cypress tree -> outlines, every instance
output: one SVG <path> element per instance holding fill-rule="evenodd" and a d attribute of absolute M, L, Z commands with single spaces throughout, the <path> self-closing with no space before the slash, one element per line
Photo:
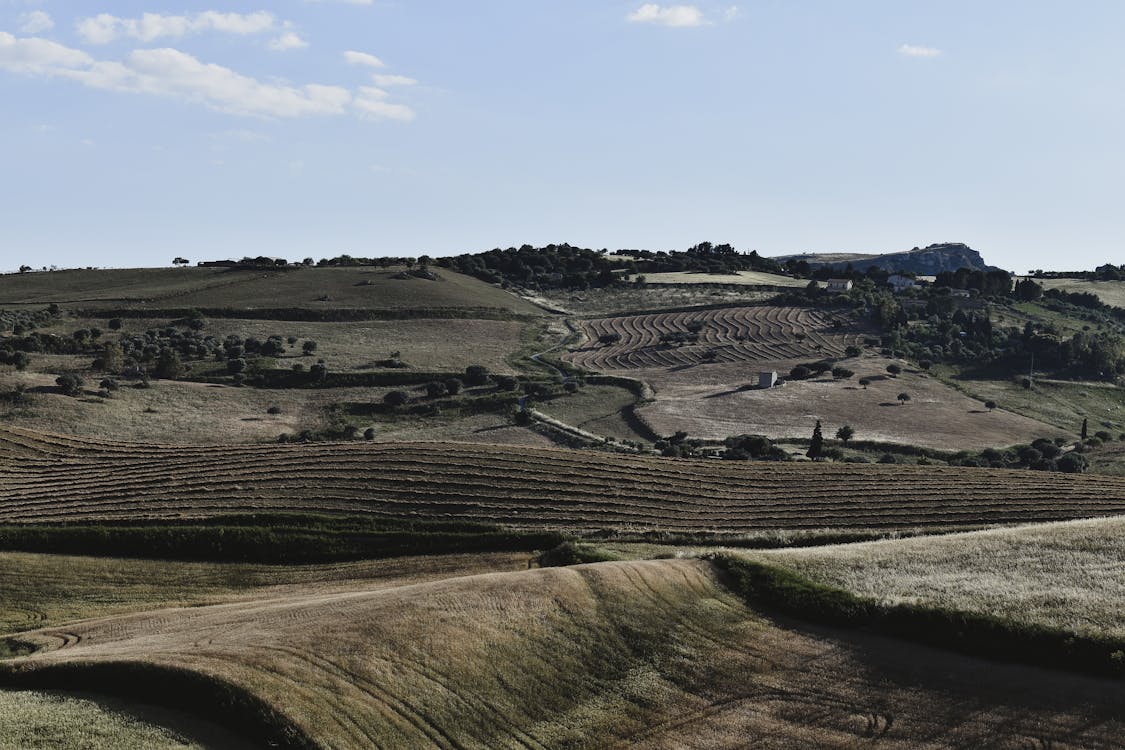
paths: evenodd
<path fill-rule="evenodd" d="M 822 426 L 820 420 L 817 420 L 810 443 L 810 446 L 806 454 L 810 459 L 817 459 L 822 455 L 823 443 Z"/>

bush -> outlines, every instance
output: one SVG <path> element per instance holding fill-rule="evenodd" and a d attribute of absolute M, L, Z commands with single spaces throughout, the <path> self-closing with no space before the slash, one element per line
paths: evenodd
<path fill-rule="evenodd" d="M 811 375 L 811 371 L 807 366 L 800 365 L 791 369 L 789 375 L 790 379 L 799 380 L 807 379 Z"/>
<path fill-rule="evenodd" d="M 276 405 L 271 405 L 267 410 L 267 414 L 273 415 L 277 415 L 281 413 L 281 408 Z"/>
<path fill-rule="evenodd" d="M 515 425 L 525 427 L 531 425 L 531 415 L 526 409 L 518 409 L 513 413 L 512 420 Z"/>
<path fill-rule="evenodd" d="M 518 390 L 520 385 L 518 380 L 516 377 L 508 375 L 498 375 L 495 379 L 498 388 L 503 391 L 514 391 Z"/>
<path fill-rule="evenodd" d="M 459 394 L 463 390 L 464 384 L 462 380 L 458 378 L 450 378 L 444 381 L 444 384 L 449 395 L 454 396 Z"/>
<path fill-rule="evenodd" d="M 397 407 L 402 406 L 410 402 L 411 398 L 407 392 L 399 390 L 388 392 L 384 397 L 383 400 L 386 405 L 393 407 Z"/>
<path fill-rule="evenodd" d="M 878 464 L 895 464 L 900 463 L 894 454 L 888 453 L 884 453 L 878 460 Z"/>
<path fill-rule="evenodd" d="M 1058 471 L 1065 473 L 1082 473 L 1086 471 L 1088 467 L 1088 460 L 1082 454 L 1075 452 L 1070 452 L 1058 458 L 1056 464 Z"/>
<path fill-rule="evenodd" d="M 374 439 L 376 432 L 373 427 L 369 427 L 364 431 L 363 435 L 364 439 L 370 441 Z"/>
<path fill-rule="evenodd" d="M 480 386 L 487 385 L 491 380 L 491 376 L 489 371 L 486 367 L 479 365 L 471 365 L 466 368 L 464 381 L 469 385 L 474 386 Z"/>
<path fill-rule="evenodd" d="M 448 389 L 444 382 L 437 381 L 433 381 L 425 385 L 427 396 L 430 398 L 439 398 L 448 394 Z"/>
<path fill-rule="evenodd" d="M 896 376 L 902 373 L 902 368 L 896 364 L 891 364 L 886 367 L 886 371 L 893 376 Z"/>
<path fill-rule="evenodd" d="M 71 374 L 65 374 L 56 378 L 56 383 L 64 395 L 75 396 L 81 395 L 84 384 L 84 380 L 79 376 Z"/>
<path fill-rule="evenodd" d="M 861 349 L 856 346 L 848 346 L 845 350 L 845 356 L 849 358 L 853 358 L 861 356 Z"/>

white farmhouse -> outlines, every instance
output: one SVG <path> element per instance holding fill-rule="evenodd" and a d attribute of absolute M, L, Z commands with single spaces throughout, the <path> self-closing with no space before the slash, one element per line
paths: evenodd
<path fill-rule="evenodd" d="M 887 284 L 892 288 L 895 293 L 900 293 L 908 289 L 914 288 L 916 284 L 915 279 L 897 274 L 891 274 L 887 280 Z"/>
<path fill-rule="evenodd" d="M 851 290 L 853 286 L 853 282 L 849 279 L 828 279 L 826 288 L 829 293 L 842 293 Z"/>

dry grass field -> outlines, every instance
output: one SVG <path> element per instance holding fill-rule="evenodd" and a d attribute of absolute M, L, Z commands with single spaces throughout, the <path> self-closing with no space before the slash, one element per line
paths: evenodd
<path fill-rule="evenodd" d="M 738 390 L 740 384 L 755 382 L 755 371 L 743 371 L 741 381 L 735 368 L 701 365 L 688 372 L 655 372 L 642 375 L 657 389 L 659 400 L 638 410 L 643 419 L 658 433 L 668 435 L 682 429 L 695 438 L 718 439 L 741 434 L 762 434 L 772 438 L 809 437 L 817 420 L 821 420 L 825 436 L 830 438 L 838 428 L 848 423 L 856 431 L 856 439 L 901 443 L 948 450 L 982 449 L 1029 442 L 1035 438 L 1074 435 L 1080 420 L 1067 430 L 1001 408 L 989 413 L 984 404 L 922 373 L 906 371 L 896 377 L 887 376 L 885 368 L 892 360 L 876 357 L 847 360 L 844 365 L 855 370 L 855 377 L 841 382 L 828 377 L 788 382 L 781 388 Z M 912 399 L 904 405 L 896 397 L 905 391 Z M 872 380 L 866 389 L 857 384 L 863 377 Z M 997 399 L 1003 407 L 1009 402 Z M 706 371 L 693 377 L 691 372 Z"/>
<path fill-rule="evenodd" d="M 400 351 L 402 361 L 415 370 L 458 372 L 473 364 L 484 365 L 494 372 L 511 373 L 509 355 L 520 349 L 532 324 L 515 321 L 454 319 L 411 319 L 387 321 L 338 322 L 306 322 L 211 318 L 202 333 L 222 339 L 229 335 L 266 339 L 270 336 L 296 337 L 300 340 L 294 345 L 286 344 L 287 353 L 276 360 L 276 366 L 283 369 L 300 362 L 307 367 L 322 357 L 334 371 L 356 371 L 377 370 L 393 351 Z M 65 318 L 42 330 L 66 336 L 78 328 L 106 327 L 106 320 L 84 318 Z M 122 320 L 122 332 L 139 333 L 152 329 L 161 329 L 171 324 L 168 318 L 127 318 Z M 33 369 L 52 371 L 46 364 L 48 356 L 39 354 L 33 357 Z M 310 339 L 318 344 L 314 356 L 302 356 L 302 344 Z M 88 366 L 90 357 L 84 357 L 81 366 Z"/>
<path fill-rule="evenodd" d="M 1125 281 L 1098 281 L 1061 278 L 1063 279 L 1041 279 L 1035 280 L 1047 289 L 1061 289 L 1068 292 L 1089 293 L 1095 294 L 1104 304 L 1120 307 L 1125 307 Z"/>
<path fill-rule="evenodd" d="M 844 320 L 818 310 L 792 307 L 758 306 L 701 311 L 647 314 L 581 321 L 581 328 L 586 337 L 585 346 L 567 356 L 567 360 L 587 369 L 603 371 L 684 367 L 700 363 L 708 350 L 715 350 L 714 363 L 772 363 L 843 356 L 846 347 L 861 344 L 860 332 L 847 328 Z M 701 326 L 696 343 L 681 345 L 661 343 L 661 337 L 670 334 L 688 334 L 692 326 Z M 605 345 L 598 343 L 602 335 L 618 335 L 621 340 Z"/>
<path fill-rule="evenodd" d="M 192 673 L 247 690 L 279 711 L 284 721 L 317 746 L 340 748 L 593 748 L 888 747 L 1120 747 L 1124 688 L 1116 683 L 989 663 L 853 633 L 786 627 L 762 618 L 723 588 L 705 562 L 667 560 L 592 565 L 457 578 L 388 588 L 321 591 L 315 586 L 243 602 L 87 620 L 23 635 L 45 650 L 3 663 L 18 678 L 80 675 L 83 668 L 140 664 Z M 171 672 L 160 690 L 174 693 L 177 672 Z"/>
<path fill-rule="evenodd" d="M 246 740 L 192 716 L 155 707 L 143 707 L 99 696 L 53 692 L 0 690 L 0 750 L 58 750 L 62 748 L 85 748 L 101 750 L 214 750 L 249 750 L 255 746 Z"/>
<path fill-rule="evenodd" d="M 454 554 L 428 557 L 414 556 L 380 560 L 292 566 L 126 559 L 12 552 L 0 552 L 0 636 L 73 621 L 168 607 L 189 607 L 235 601 L 255 596 L 280 595 L 291 589 L 316 585 L 323 590 L 361 585 L 368 588 L 424 582 L 458 576 L 527 569 L 527 553 Z"/>
<path fill-rule="evenodd" d="M 437 269 L 438 281 L 413 277 L 397 278 L 403 269 L 379 269 L 367 267 L 314 267 L 286 271 L 200 268 L 156 269 L 74 270 L 0 276 L 0 305 L 43 305 L 53 303 L 72 308 L 294 308 L 331 310 L 335 308 L 396 309 L 437 308 L 489 308 L 530 315 L 541 315 L 543 310 L 495 286 L 452 271 Z"/>
<path fill-rule="evenodd" d="M 1052 474 L 1034 471 L 834 464 L 689 461 L 555 449 L 438 443 L 329 443 L 226 446 L 173 446 L 84 440 L 7 428 L 0 431 L 0 522 L 72 521 L 114 518 L 175 518 L 234 511 L 287 510 L 370 513 L 388 517 L 477 521 L 522 528 L 588 531 L 603 529 L 746 533 L 767 529 L 882 529 L 967 526 L 1104 516 L 1125 512 L 1125 479 L 1105 476 Z"/>
<path fill-rule="evenodd" d="M 650 311 L 671 308 L 725 304 L 750 304 L 765 301 L 776 296 L 775 292 L 757 290 L 748 286 L 717 287 L 693 284 L 683 285 L 668 285 L 607 287 L 580 291 L 558 290 L 543 293 L 542 302 L 573 315 L 598 317 L 618 315 L 640 310 Z"/>
<path fill-rule="evenodd" d="M 644 274 L 645 283 L 657 285 L 670 284 L 728 284 L 804 288 L 809 281 L 786 276 L 764 272 L 748 271 L 739 271 L 731 274 L 716 274 L 685 272 L 669 272 Z"/>
<path fill-rule="evenodd" d="M 746 553 L 753 557 L 786 566 L 813 580 L 848 590 L 858 595 L 888 603 L 925 603 L 952 610 L 977 612 L 1063 629 L 1080 635 L 1125 637 L 1125 518 L 1115 517 L 936 536 L 815 548 Z"/>

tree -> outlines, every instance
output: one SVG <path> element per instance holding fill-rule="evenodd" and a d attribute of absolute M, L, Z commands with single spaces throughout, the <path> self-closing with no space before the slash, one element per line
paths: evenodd
<path fill-rule="evenodd" d="M 836 439 L 840 440 L 846 446 L 849 441 L 854 437 L 855 431 L 850 425 L 844 425 L 838 429 L 835 435 Z"/>
<path fill-rule="evenodd" d="M 866 390 L 872 381 L 868 378 L 863 378 L 858 381 L 861 386 Z"/>
<path fill-rule="evenodd" d="M 374 439 L 376 432 L 373 427 L 369 427 L 364 431 L 363 435 L 364 439 L 369 441 Z"/>
<path fill-rule="evenodd" d="M 902 371 L 902 367 L 896 364 L 891 364 L 886 367 L 886 371 L 893 376 L 899 375 Z"/>
<path fill-rule="evenodd" d="M 455 378 L 450 378 L 444 381 L 444 384 L 449 395 L 457 395 L 462 391 L 464 384 L 462 380 L 454 377 Z"/>
<path fill-rule="evenodd" d="M 1072 451 L 1060 457 L 1057 461 L 1057 466 L 1060 472 L 1067 473 L 1082 473 L 1086 471 L 1088 467 L 1088 461 L 1085 456 L 1076 452 Z"/>
<path fill-rule="evenodd" d="M 479 365 L 471 365 L 466 368 L 464 381 L 468 384 L 474 386 L 480 386 L 488 384 L 491 379 L 489 371 L 486 367 Z"/>
<path fill-rule="evenodd" d="M 410 397 L 408 393 L 400 390 L 388 392 L 384 397 L 384 403 L 392 407 L 402 406 L 410 402 Z"/>
<path fill-rule="evenodd" d="M 446 395 L 448 393 L 448 389 L 444 382 L 440 381 L 434 381 L 427 383 L 426 388 L 427 396 L 431 398 L 439 398 Z"/>
<path fill-rule="evenodd" d="M 841 380 L 845 380 L 850 378 L 854 375 L 854 371 L 843 367 L 836 367 L 832 369 L 832 375 L 834 379 Z"/>
<path fill-rule="evenodd" d="M 903 392 L 903 393 L 898 394 L 897 398 L 903 405 L 911 400 L 911 396 L 907 393 Z"/>
<path fill-rule="evenodd" d="M 246 360 L 241 358 L 229 359 L 227 365 L 227 370 L 231 375 L 244 373 L 247 366 Z"/>
<path fill-rule="evenodd" d="M 1087 440 L 1088 434 L 1088 419 L 1084 418 L 1082 423 L 1080 436 L 1083 441 Z"/>
<path fill-rule="evenodd" d="M 73 396 L 81 395 L 84 381 L 80 376 L 71 374 L 65 374 L 56 378 L 56 383 L 64 395 Z"/>
<path fill-rule="evenodd" d="M 309 340 L 304 342 L 302 346 L 302 351 L 305 356 L 310 356 L 316 351 L 318 346 L 317 341 Z"/>
<path fill-rule="evenodd" d="M 326 381 L 328 370 L 324 360 L 318 360 L 318 362 L 309 368 L 309 373 L 311 381 L 317 383 L 323 383 Z"/>
<path fill-rule="evenodd" d="M 994 411 L 997 407 L 997 402 L 990 400 L 985 402 L 985 406 L 990 412 Z"/>
<path fill-rule="evenodd" d="M 814 429 L 809 448 L 806 454 L 807 457 L 814 460 L 821 457 L 823 450 L 823 443 L 822 426 L 820 420 L 817 420 Z"/>
<path fill-rule="evenodd" d="M 617 343 L 621 341 L 622 337 L 620 333 L 607 333 L 600 336 L 599 335 L 598 342 L 603 345 L 609 345 Z"/>
<path fill-rule="evenodd" d="M 811 370 L 807 367 L 800 365 L 791 369 L 790 374 L 789 372 L 790 379 L 797 380 L 807 379 L 811 374 Z"/>
<path fill-rule="evenodd" d="M 157 378 L 166 379 L 174 379 L 180 376 L 182 368 L 182 364 L 179 356 L 175 350 L 168 348 L 163 348 L 160 352 L 153 373 Z"/>
<path fill-rule="evenodd" d="M 108 325 L 111 330 L 120 330 L 122 326 L 122 318 L 113 318 L 109 320 Z"/>
<path fill-rule="evenodd" d="M 21 265 L 19 268 L 19 273 L 24 274 L 30 272 L 33 268 L 27 265 Z"/>
<path fill-rule="evenodd" d="M 190 264 L 190 260 L 181 257 L 177 257 L 173 260 L 173 264 L 177 266 L 185 266 Z"/>
<path fill-rule="evenodd" d="M 853 358 L 861 356 L 861 350 L 859 347 L 852 345 L 854 346 L 848 346 L 845 350 L 845 356 L 849 358 Z"/>

